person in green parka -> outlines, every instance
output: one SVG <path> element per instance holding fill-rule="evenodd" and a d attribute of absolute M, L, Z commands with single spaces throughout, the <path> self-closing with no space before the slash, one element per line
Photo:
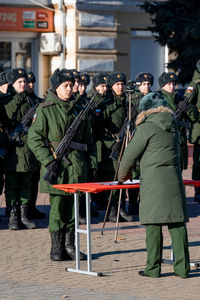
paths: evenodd
<path fill-rule="evenodd" d="M 175 73 L 171 72 L 163 72 L 158 79 L 159 84 L 160 88 L 159 93 L 160 93 L 165 96 L 166 100 L 167 100 L 167 104 L 170 109 L 175 112 L 184 105 L 183 101 L 176 92 L 175 88 L 177 81 L 177 77 Z M 181 145 L 180 149 L 181 159 L 181 169 L 187 169 L 188 163 L 188 156 L 187 137 L 186 130 L 188 127 L 188 122 L 192 123 L 192 124 L 196 122 L 198 119 L 199 114 L 198 111 L 195 106 L 190 103 L 188 103 L 188 105 L 178 122 L 181 139 Z"/>
<path fill-rule="evenodd" d="M 37 172 L 34 173 L 32 177 L 32 185 L 31 200 L 29 212 L 29 215 L 31 219 L 41 219 L 45 217 L 45 214 L 37 209 L 36 203 L 37 201 L 38 192 L 40 175 L 40 167 L 39 167 Z M 27 72 L 27 80 L 26 89 L 27 95 L 30 99 L 30 100 L 33 104 L 34 105 L 38 105 L 38 104 L 43 102 L 44 100 L 36 95 L 35 90 L 36 79 L 35 74 L 31 71 L 29 72 Z"/>
<path fill-rule="evenodd" d="M 200 180 L 200 118 L 198 118 L 197 122 L 193 124 L 192 129 L 190 142 L 194 144 L 193 151 L 193 160 L 192 175 L 192 179 L 195 180 Z M 200 109 L 200 59 L 199 59 L 196 64 L 196 69 L 194 72 L 192 80 L 188 85 L 187 89 L 185 92 L 185 96 L 189 97 L 190 101 L 190 103 L 194 105 L 197 109 L 199 115 Z M 200 188 L 196 186 L 195 190 L 195 194 L 194 201 L 198 203 L 200 203 Z"/>
<path fill-rule="evenodd" d="M 5 174 L 5 191 L 6 203 L 9 214 L 9 220 L 8 227 L 12 230 L 16 230 L 21 228 L 21 222 L 26 228 L 31 229 L 36 228 L 36 224 L 29 219 L 29 206 L 31 198 L 32 176 L 38 169 L 38 163 L 33 154 L 30 150 L 27 143 L 27 132 L 30 125 L 28 123 L 26 129 L 21 131 L 18 139 L 13 141 L 8 149 L 3 162 L 3 167 Z M 9 83 L 12 88 L 10 91 L 11 100 L 5 103 L 3 107 L 5 111 L 2 122 L 7 131 L 8 135 L 12 135 L 14 130 L 19 126 L 22 119 L 25 115 L 33 106 L 26 93 L 26 88 L 27 72 L 22 68 L 13 68 L 9 75 Z"/>
<path fill-rule="evenodd" d="M 47 171 L 53 171 L 56 175 L 53 184 L 61 184 L 87 182 L 88 174 L 97 168 L 96 153 L 96 146 L 93 140 L 90 124 L 87 118 L 83 119 L 75 134 L 73 141 L 79 144 L 87 144 L 87 151 L 83 151 L 69 148 L 67 153 L 67 157 L 71 164 L 67 165 L 62 161 L 57 164 L 54 152 L 64 136 L 66 131 L 84 107 L 78 106 L 72 94 L 72 90 L 74 82 L 74 77 L 70 70 L 64 69 L 56 69 L 50 79 L 51 88 L 48 92 L 46 101 L 37 108 L 35 117 L 28 134 L 28 145 L 41 165 L 40 188 L 40 193 L 48 193 L 51 206 L 49 220 L 49 230 L 51 238 L 51 244 L 50 259 L 56 261 L 58 260 L 71 259 L 75 260 L 75 248 L 74 244 L 75 238 L 74 199 L 73 195 L 60 190 L 56 189 L 43 178 Z M 79 258 L 84 259 L 85 255 L 81 253 Z"/>
<path fill-rule="evenodd" d="M 147 263 L 144 271 L 139 271 L 139 275 L 151 277 L 159 277 L 161 272 L 163 239 L 162 230 L 162 226 L 167 225 L 171 237 L 175 258 L 173 266 L 175 275 L 185 278 L 189 276 L 188 275 L 190 268 L 187 231 L 185 223 L 188 221 L 186 201 L 180 166 L 180 157 L 179 153 L 180 141 L 180 136 L 176 121 L 174 117 L 174 113 L 167 107 L 167 103 L 165 97 L 158 93 L 149 93 L 141 99 L 139 108 L 141 112 L 137 117 L 135 134 L 126 149 L 121 161 L 119 169 L 118 178 L 119 183 L 122 183 L 128 179 L 131 179 L 131 173 L 139 159 L 140 163 L 141 178 L 140 183 L 140 202 L 139 213 L 140 223 L 146 226 L 146 235 Z"/>

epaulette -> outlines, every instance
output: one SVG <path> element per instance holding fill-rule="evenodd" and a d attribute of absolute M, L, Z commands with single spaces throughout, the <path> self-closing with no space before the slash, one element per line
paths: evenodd
<path fill-rule="evenodd" d="M 200 79 L 197 79 L 194 81 L 195 83 L 196 84 L 200 83 Z"/>
<path fill-rule="evenodd" d="M 55 104 L 53 101 L 49 102 L 50 101 L 46 101 L 42 103 L 39 105 L 43 108 L 50 106 Z"/>

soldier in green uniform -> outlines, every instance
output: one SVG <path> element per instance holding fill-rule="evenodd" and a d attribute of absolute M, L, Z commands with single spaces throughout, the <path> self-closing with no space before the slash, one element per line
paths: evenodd
<path fill-rule="evenodd" d="M 102 164 L 102 142 L 100 136 L 101 112 L 103 107 L 109 100 L 107 93 L 108 90 L 107 81 L 108 74 L 104 72 L 99 72 L 92 77 L 92 86 L 89 92 L 88 91 L 87 96 L 90 100 L 93 97 L 95 97 L 95 104 L 96 104 L 94 109 L 90 114 L 89 116 L 91 124 L 94 140 L 97 146 L 97 152 L 98 170 L 97 174 L 94 174 L 93 179 L 93 180 L 98 181 L 102 181 L 103 176 L 102 175 L 101 162 Z M 97 215 L 97 210 L 101 210 L 106 208 L 107 204 L 107 202 L 105 198 L 104 193 L 99 193 L 97 194 L 93 194 L 92 197 L 92 210 L 93 214 Z"/>
<path fill-rule="evenodd" d="M 168 107 L 175 112 L 176 112 L 176 110 L 182 107 L 183 103 L 180 98 L 179 96 L 175 91 L 175 86 L 177 82 L 177 77 L 175 73 L 171 72 L 165 72 L 161 74 L 161 75 L 158 79 L 158 80 L 160 87 L 159 93 L 160 93 L 166 97 Z M 192 104 L 188 104 L 188 106 L 178 123 L 181 137 L 180 153 L 181 159 L 181 169 L 187 169 L 188 161 L 187 135 L 186 134 L 187 122 L 195 123 L 198 119 L 198 112 L 196 108 Z"/>
<path fill-rule="evenodd" d="M 1 72 L 0 75 L 0 105 L 1 107 L 5 99 L 4 95 L 7 93 L 8 85 L 8 73 L 4 72 Z M 8 142 L 4 129 L 4 127 L 1 123 L 1 115 L 0 118 L 0 161 L 2 158 L 2 154 L 4 158 L 4 148 Z M 1 161 L 0 172 L 0 195 L 1 195 L 3 190 L 4 184 L 4 175 L 2 167 L 2 163 Z M 0 109 L 1 110 L 0 113 L 2 116 L 2 106 Z M 1 152 L 2 150 L 3 152 L 3 153 Z"/>
<path fill-rule="evenodd" d="M 74 82 L 74 76 L 69 70 L 65 69 L 60 70 L 56 69 L 50 79 L 51 88 L 48 93 L 47 100 L 37 108 L 35 117 L 28 134 L 28 143 L 30 148 L 33 152 L 38 160 L 41 164 L 40 193 L 48 193 L 51 206 L 49 220 L 49 228 L 51 239 L 51 249 L 50 256 L 51 260 L 63 260 L 69 258 L 75 260 L 75 248 L 74 244 L 75 238 L 74 224 L 75 226 L 74 211 L 74 199 L 73 194 L 68 194 L 63 191 L 53 188 L 53 186 L 43 179 L 48 169 L 56 174 L 53 184 L 62 184 L 83 182 L 87 182 L 88 174 L 91 170 L 97 168 L 96 153 L 96 146 L 93 140 L 90 124 L 87 118 L 83 119 L 75 134 L 73 141 L 80 145 L 87 144 L 87 151 L 83 151 L 76 149 L 68 149 L 67 157 L 71 164 L 67 165 L 61 160 L 58 165 L 54 156 L 54 152 L 64 136 L 66 131 L 83 108 L 82 106 L 78 106 L 72 94 L 72 90 Z M 84 259 L 85 255 L 82 253 L 79 258 Z"/>
<path fill-rule="evenodd" d="M 38 171 L 32 174 L 32 187 L 31 198 L 31 202 L 29 205 L 30 209 L 29 210 L 29 215 L 31 219 L 41 219 L 45 217 L 45 214 L 37 209 L 36 204 L 38 192 L 38 188 L 40 176 L 40 168 L 38 165 Z M 30 101 L 34 104 L 32 105 L 36 105 L 44 101 L 45 100 L 39 97 L 35 94 L 35 88 L 36 78 L 33 72 L 31 71 L 29 72 L 27 72 L 27 83 L 26 87 L 27 95 L 30 99 Z"/>
<path fill-rule="evenodd" d="M 192 129 L 191 137 L 191 141 L 194 145 L 193 152 L 193 160 L 192 179 L 195 180 L 200 180 L 200 125 L 199 118 L 197 122 L 193 124 Z M 188 96 L 190 100 L 190 103 L 194 105 L 200 113 L 200 60 L 198 60 L 196 65 L 196 69 L 194 72 L 192 80 L 188 85 L 188 87 L 185 93 L 185 96 Z M 194 201 L 200 203 L 200 188 L 195 188 L 195 194 Z"/>
<path fill-rule="evenodd" d="M 96 133 L 97 142 L 100 141 L 99 145 L 98 154 L 101 158 L 98 163 L 99 179 L 101 181 L 112 181 L 114 178 L 117 166 L 117 162 L 113 160 L 109 157 L 111 153 L 111 148 L 115 141 L 115 137 L 121 128 L 127 115 L 127 103 L 126 96 L 124 92 L 126 81 L 126 76 L 121 72 L 114 72 L 108 75 L 107 83 L 110 89 L 106 99 L 102 102 L 100 106 L 100 110 L 98 113 L 98 122 L 97 120 L 98 129 Z M 117 207 L 119 196 L 119 191 L 114 191 L 112 196 L 111 207 L 109 215 L 109 221 L 116 222 L 117 218 Z M 133 221 L 133 216 L 126 215 L 125 206 L 125 198 L 123 197 L 122 201 L 122 205 L 120 211 L 120 216 L 121 220 L 126 221 Z"/>
<path fill-rule="evenodd" d="M 27 143 L 27 136 L 28 126 L 19 135 L 8 150 L 4 160 L 4 164 L 3 165 L 5 173 L 5 192 L 7 208 L 10 210 L 9 223 L 9 229 L 20 229 L 20 225 L 19 218 L 25 227 L 29 229 L 36 228 L 36 224 L 29 219 L 29 204 L 31 200 L 32 174 L 38 170 L 38 164 L 33 154 L 30 150 Z M 20 125 L 21 120 L 31 108 L 32 104 L 29 100 L 25 91 L 27 75 L 23 68 L 16 68 L 11 70 L 9 81 L 10 85 L 12 85 L 13 89 L 12 93 L 10 94 L 11 100 L 7 103 L 4 106 L 5 113 L 3 117 L 3 123 L 9 135 L 12 135 L 14 130 Z M 21 215 L 18 208 L 18 207 L 20 207 Z"/>
<path fill-rule="evenodd" d="M 88 98 L 86 90 L 87 90 L 87 87 L 90 83 L 90 77 L 88 73 L 84 72 L 85 73 L 80 73 L 80 76 L 78 90 L 79 93 L 77 95 L 76 100 L 81 104 L 84 106 L 89 100 L 89 98 Z"/>
<path fill-rule="evenodd" d="M 140 101 L 142 97 L 150 92 L 151 92 L 151 88 L 153 84 L 154 79 L 152 74 L 147 72 L 142 72 L 138 74 L 137 73 L 135 80 L 136 88 L 134 92 L 132 93 L 131 98 L 136 110 L 138 111 Z"/>
<path fill-rule="evenodd" d="M 142 98 L 144 96 L 150 92 L 151 92 L 151 88 L 153 84 L 154 80 L 153 76 L 151 73 L 147 72 L 141 72 L 135 76 L 135 91 L 131 93 L 131 101 L 134 106 L 135 111 L 136 109 L 136 114 L 138 114 L 139 107 L 140 101 Z M 128 195 L 129 201 L 128 210 L 129 214 L 137 215 L 139 211 L 139 189 L 131 189 L 128 191 Z M 135 179 L 138 179 L 140 174 L 139 169 L 139 163 L 138 166 L 137 171 L 133 171 L 132 177 Z"/>
<path fill-rule="evenodd" d="M 90 76 L 88 73 L 84 72 L 82 73 L 80 72 L 79 74 L 80 76 L 78 88 L 78 92 L 76 95 L 76 102 L 84 107 L 91 99 L 92 98 L 89 98 L 86 91 L 88 86 L 90 83 Z M 86 195 L 82 194 L 80 196 L 80 204 L 79 209 L 80 213 L 79 218 L 80 224 L 85 224 L 86 222 L 86 213 L 85 200 L 85 196 Z M 91 171 L 88 178 L 88 182 L 95 181 L 96 181 L 96 177 L 97 175 L 96 170 L 93 170 L 93 174 Z M 98 216 L 98 211 L 94 208 L 93 204 L 91 207 L 91 216 L 94 217 Z M 89 118 L 91 123 L 92 123 L 92 118 L 91 114 L 93 114 L 93 112 L 90 112 Z"/>
<path fill-rule="evenodd" d="M 6 72 L 1 72 L 0 75 L 0 94 L 7 94 L 8 84 L 9 84 L 8 81 L 8 73 Z"/>
<path fill-rule="evenodd" d="M 75 79 L 75 81 L 73 87 L 73 95 L 75 99 L 77 99 L 79 95 L 79 86 L 80 76 L 80 72 L 79 72 L 75 69 L 70 69 L 70 70 L 72 73 Z"/>
<path fill-rule="evenodd" d="M 108 75 L 106 72 L 100 72 L 96 74 L 95 74 L 92 79 L 92 87 L 90 91 L 88 93 L 88 97 L 90 94 L 90 97 L 97 92 L 100 98 L 106 96 L 108 89 L 107 81 Z M 99 102 L 101 103 L 102 102 L 102 98 Z"/>

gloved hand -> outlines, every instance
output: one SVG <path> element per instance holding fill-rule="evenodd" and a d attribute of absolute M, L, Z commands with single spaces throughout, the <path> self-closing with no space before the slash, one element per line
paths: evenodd
<path fill-rule="evenodd" d="M 118 181 L 118 185 L 122 185 L 123 183 L 124 182 Z"/>
<path fill-rule="evenodd" d="M 53 161 L 46 165 L 46 168 L 55 175 L 57 175 L 58 171 L 58 167 L 59 165 L 57 160 L 53 160 Z"/>
<path fill-rule="evenodd" d="M 88 181 L 91 182 L 95 182 L 96 181 L 98 172 L 97 169 L 92 168 L 92 169 L 89 170 L 88 175 Z"/>
<path fill-rule="evenodd" d="M 184 111 L 185 110 L 186 112 L 189 108 L 189 103 L 188 102 L 183 100 L 184 101 L 179 101 L 177 105 L 177 107 Z"/>

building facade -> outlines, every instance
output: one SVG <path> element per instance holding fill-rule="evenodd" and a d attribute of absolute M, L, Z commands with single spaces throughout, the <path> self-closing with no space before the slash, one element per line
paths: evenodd
<path fill-rule="evenodd" d="M 121 1 L 69 0 L 4 0 L 0 0 L 0 70 L 7 70 L 14 67 L 24 67 L 27 71 L 31 70 L 36 74 L 37 82 L 37 91 L 40 96 L 49 88 L 49 77 L 55 69 L 65 67 L 70 69 L 74 68 L 80 71 L 86 71 L 92 76 L 96 73 L 102 71 L 110 72 L 119 70 L 126 74 L 128 79 L 133 79 L 138 72 L 151 72 L 155 78 L 154 90 L 157 88 L 157 78 L 166 68 L 166 64 L 168 61 L 168 50 L 157 43 L 156 44 L 151 32 L 146 29 L 151 25 L 151 21 L 149 17 L 139 6 L 143 1 L 125 0 Z"/>

